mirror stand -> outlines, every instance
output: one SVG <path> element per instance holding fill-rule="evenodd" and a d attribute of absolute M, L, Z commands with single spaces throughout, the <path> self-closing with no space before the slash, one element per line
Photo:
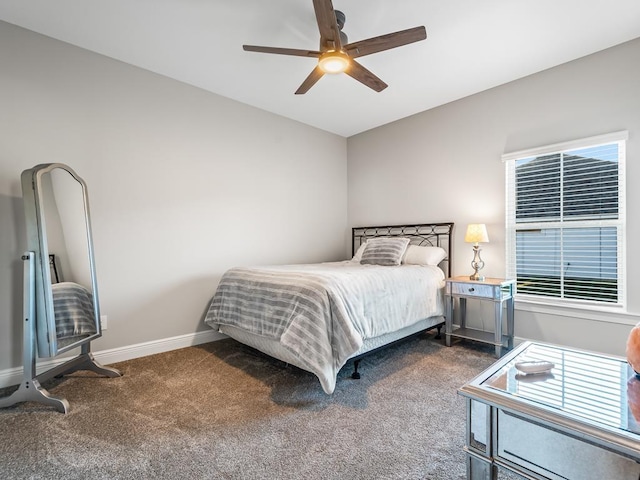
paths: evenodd
<path fill-rule="evenodd" d="M 36 375 L 36 330 L 35 307 L 35 252 L 26 252 L 22 258 L 24 262 L 24 291 L 23 308 L 24 316 L 23 339 L 23 378 L 18 389 L 8 396 L 0 399 L 0 408 L 9 407 L 22 402 L 37 402 L 52 406 L 62 413 L 67 413 L 70 405 L 66 399 L 51 396 L 48 391 L 41 386 L 39 382 L 81 370 L 90 370 L 108 377 L 116 377 L 121 376 L 120 372 L 113 368 L 104 366 L 97 362 L 90 351 L 89 342 L 82 344 L 80 355 L 39 375 Z"/>

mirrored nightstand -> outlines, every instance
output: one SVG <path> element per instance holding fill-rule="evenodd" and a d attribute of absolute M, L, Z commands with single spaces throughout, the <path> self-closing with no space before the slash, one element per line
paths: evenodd
<path fill-rule="evenodd" d="M 495 355 L 499 358 L 502 354 L 502 348 L 513 348 L 514 330 L 514 298 L 516 287 L 516 279 L 487 278 L 482 281 L 470 280 L 468 276 L 459 276 L 446 279 L 445 300 L 445 321 L 446 345 L 451 347 L 451 338 L 455 337 L 493 344 L 495 348 Z M 494 315 L 495 323 L 493 333 L 466 327 L 466 299 L 472 299 L 490 301 L 494 302 Z M 460 328 L 453 329 L 454 300 L 457 299 L 460 315 Z M 507 315 L 507 333 L 503 336 L 503 305 L 506 301 Z"/>

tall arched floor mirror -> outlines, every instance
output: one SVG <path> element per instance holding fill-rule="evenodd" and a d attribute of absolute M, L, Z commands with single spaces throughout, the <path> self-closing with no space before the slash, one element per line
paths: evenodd
<path fill-rule="evenodd" d="M 46 380 L 81 370 L 91 370 L 108 377 L 116 377 L 122 375 L 115 369 L 100 365 L 91 354 L 90 343 L 102 335 L 98 292 L 94 261 L 90 216 L 86 184 L 71 168 L 63 164 L 55 163 L 38 165 L 23 172 L 21 177 L 27 232 L 28 251 L 23 255 L 24 271 L 23 329 L 24 333 L 23 356 L 23 379 L 17 390 L 7 397 L 0 399 L 0 409 L 22 402 L 40 402 L 54 407 L 64 413 L 68 412 L 70 403 L 65 399 L 52 396 L 40 384 Z M 81 349 L 78 355 L 47 371 L 37 374 L 36 357 L 47 358 L 54 357 L 77 348 Z"/>

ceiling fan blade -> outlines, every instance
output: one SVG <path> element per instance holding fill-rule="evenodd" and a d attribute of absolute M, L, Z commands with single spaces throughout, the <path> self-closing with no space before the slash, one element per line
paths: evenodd
<path fill-rule="evenodd" d="M 317 65 L 315 68 L 304 81 L 295 93 L 296 94 L 303 94 L 307 92 L 324 74 L 323 70 Z"/>
<path fill-rule="evenodd" d="M 314 9 L 321 39 L 320 40 L 321 50 L 340 50 L 342 47 L 340 37 L 340 31 L 338 27 L 335 12 L 331 0 L 313 0 Z"/>
<path fill-rule="evenodd" d="M 360 64 L 354 60 L 350 60 L 350 65 L 345 72 L 345 73 L 377 92 L 384 90 L 388 85 L 375 75 Z"/>
<path fill-rule="evenodd" d="M 343 48 L 350 57 L 356 58 L 412 43 L 426 39 L 426 28 L 423 26 L 413 28 L 363 40 L 358 42 L 350 43 Z"/>
<path fill-rule="evenodd" d="M 307 57 L 319 58 L 323 52 L 298 49 L 285 48 L 273 47 L 259 46 L 249 45 L 243 45 L 243 49 L 246 51 L 275 54 L 288 55 Z"/>

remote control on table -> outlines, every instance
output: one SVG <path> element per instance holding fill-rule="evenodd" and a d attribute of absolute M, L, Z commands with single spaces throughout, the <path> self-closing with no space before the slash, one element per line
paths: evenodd
<path fill-rule="evenodd" d="M 546 373 L 553 369 L 555 365 L 551 362 L 547 361 L 535 360 L 537 361 L 523 361 L 515 363 L 515 368 L 521 372 L 525 374 L 535 374 Z"/>

